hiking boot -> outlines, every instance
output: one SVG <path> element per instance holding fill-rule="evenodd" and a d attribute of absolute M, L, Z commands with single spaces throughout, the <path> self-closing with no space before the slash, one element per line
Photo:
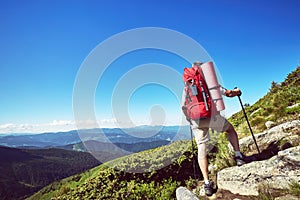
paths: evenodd
<path fill-rule="evenodd" d="M 237 166 L 241 166 L 247 163 L 248 161 L 247 162 L 247 157 L 241 153 L 242 155 L 242 157 L 238 156 L 235 157 L 235 159 Z"/>
<path fill-rule="evenodd" d="M 212 196 L 213 192 L 213 182 L 209 181 L 209 183 L 207 184 L 204 183 L 204 187 L 205 193 L 207 196 Z"/>

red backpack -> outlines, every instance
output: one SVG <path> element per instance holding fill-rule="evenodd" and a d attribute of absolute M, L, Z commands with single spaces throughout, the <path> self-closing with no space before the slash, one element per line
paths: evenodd
<path fill-rule="evenodd" d="M 185 98 L 186 113 L 188 118 L 194 120 L 200 119 L 207 118 L 211 117 L 211 111 L 212 103 L 211 99 L 206 82 L 203 75 L 202 70 L 200 67 L 195 67 L 195 66 L 191 68 L 184 68 L 183 79 L 185 83 L 186 99 Z"/>

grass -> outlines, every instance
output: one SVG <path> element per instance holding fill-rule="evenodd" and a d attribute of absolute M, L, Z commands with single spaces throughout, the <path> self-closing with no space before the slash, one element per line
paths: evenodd
<path fill-rule="evenodd" d="M 259 196 L 258 194 L 258 199 L 261 200 L 273 200 L 275 199 L 275 195 L 274 197 L 271 191 L 273 190 L 272 189 L 271 185 L 266 183 L 263 183 L 259 185 L 258 190 Z"/>
<path fill-rule="evenodd" d="M 99 170 L 100 170 L 105 166 L 101 165 L 86 171 L 83 173 L 72 176 L 64 179 L 58 182 L 55 182 L 45 187 L 41 190 L 30 197 L 26 200 L 46 200 L 50 199 L 58 194 L 65 194 L 72 189 L 75 188 L 80 185 L 84 184 L 84 182 L 88 179 L 92 178 L 97 177 Z"/>
<path fill-rule="evenodd" d="M 158 195 L 165 199 L 174 199 L 174 193 L 179 184 L 184 184 L 185 180 L 192 176 L 191 159 L 191 145 L 190 141 L 177 141 L 169 145 L 126 156 L 106 163 L 80 174 L 78 174 L 47 186 L 30 198 L 32 200 L 37 199 L 41 200 L 54 198 L 55 199 L 101 199 L 105 198 L 116 199 L 138 199 L 141 197 L 146 197 L 150 199 L 157 199 Z M 157 169 L 152 171 L 146 171 L 143 173 L 127 173 L 126 170 L 136 169 L 136 166 L 142 166 L 140 165 L 150 166 L 146 169 Z M 162 166 L 161 170 L 159 164 L 171 162 L 172 160 L 174 162 L 170 165 Z M 131 187 L 133 189 L 127 189 Z"/>
<path fill-rule="evenodd" d="M 295 196 L 300 197 L 300 183 L 294 180 L 290 182 L 289 187 L 291 194 Z"/>
<path fill-rule="evenodd" d="M 292 195 L 295 197 L 300 197 L 300 183 L 295 180 L 292 180 L 289 184 L 289 189 L 283 190 L 274 189 L 271 184 L 265 183 L 260 184 L 258 188 L 259 196 L 258 194 L 258 199 L 261 200 L 273 200 L 280 196 L 284 196 L 288 194 Z"/>
<path fill-rule="evenodd" d="M 300 92 L 299 88 L 300 84 L 300 65 L 294 71 L 290 73 L 282 83 L 277 83 L 273 82 L 269 91 L 265 96 L 260 99 L 254 104 L 250 106 L 245 108 L 247 115 L 253 130 L 256 133 L 264 131 L 266 129 L 265 122 L 268 121 L 273 121 L 276 123 L 280 123 L 293 120 L 295 119 L 299 119 L 300 109 L 299 102 L 300 104 Z M 246 122 L 242 110 L 229 118 L 230 123 L 231 122 L 238 132 L 242 133 L 242 137 L 250 135 L 250 132 L 245 129 Z"/>

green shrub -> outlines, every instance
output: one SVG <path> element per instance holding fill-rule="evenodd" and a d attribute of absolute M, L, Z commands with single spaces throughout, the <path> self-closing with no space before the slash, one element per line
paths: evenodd
<path fill-rule="evenodd" d="M 265 107 L 262 112 L 261 115 L 266 117 L 272 115 L 272 114 L 274 110 L 274 108 L 272 107 L 267 106 L 269 107 Z"/>
<path fill-rule="evenodd" d="M 56 195 L 57 196 L 61 196 L 67 194 L 71 189 L 67 186 L 63 186 Z"/>
<path fill-rule="evenodd" d="M 251 125 L 254 126 L 258 126 L 265 123 L 266 121 L 265 117 L 261 116 L 256 116 L 255 118 L 251 120 Z"/>
<path fill-rule="evenodd" d="M 300 197 L 300 183 L 294 180 L 292 181 L 291 181 L 289 185 L 290 191 L 293 195 Z"/>
<path fill-rule="evenodd" d="M 274 200 L 275 198 L 271 192 L 272 190 L 269 184 L 263 183 L 264 184 L 260 184 L 258 188 L 258 194 L 259 192 L 258 199 L 261 200 Z"/>
<path fill-rule="evenodd" d="M 185 183 L 186 187 L 190 190 L 191 190 L 197 187 L 198 184 L 198 180 L 191 178 L 185 181 Z"/>

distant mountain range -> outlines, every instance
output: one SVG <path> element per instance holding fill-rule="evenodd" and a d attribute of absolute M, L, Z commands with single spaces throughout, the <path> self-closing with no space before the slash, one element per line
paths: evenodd
<path fill-rule="evenodd" d="M 158 127 L 160 126 L 140 126 L 138 127 L 122 129 L 116 128 L 93 129 L 81 130 L 77 131 L 75 130 L 67 132 L 46 133 L 36 134 L 25 134 L 21 135 L 13 134 L 0 137 L 0 145 L 3 146 L 13 147 L 32 148 L 42 148 L 57 147 L 61 147 L 88 141 L 97 141 L 103 143 L 125 143 L 129 144 L 145 142 L 162 141 L 170 141 L 183 140 L 190 139 L 190 135 L 188 127 L 172 126 Z"/>

